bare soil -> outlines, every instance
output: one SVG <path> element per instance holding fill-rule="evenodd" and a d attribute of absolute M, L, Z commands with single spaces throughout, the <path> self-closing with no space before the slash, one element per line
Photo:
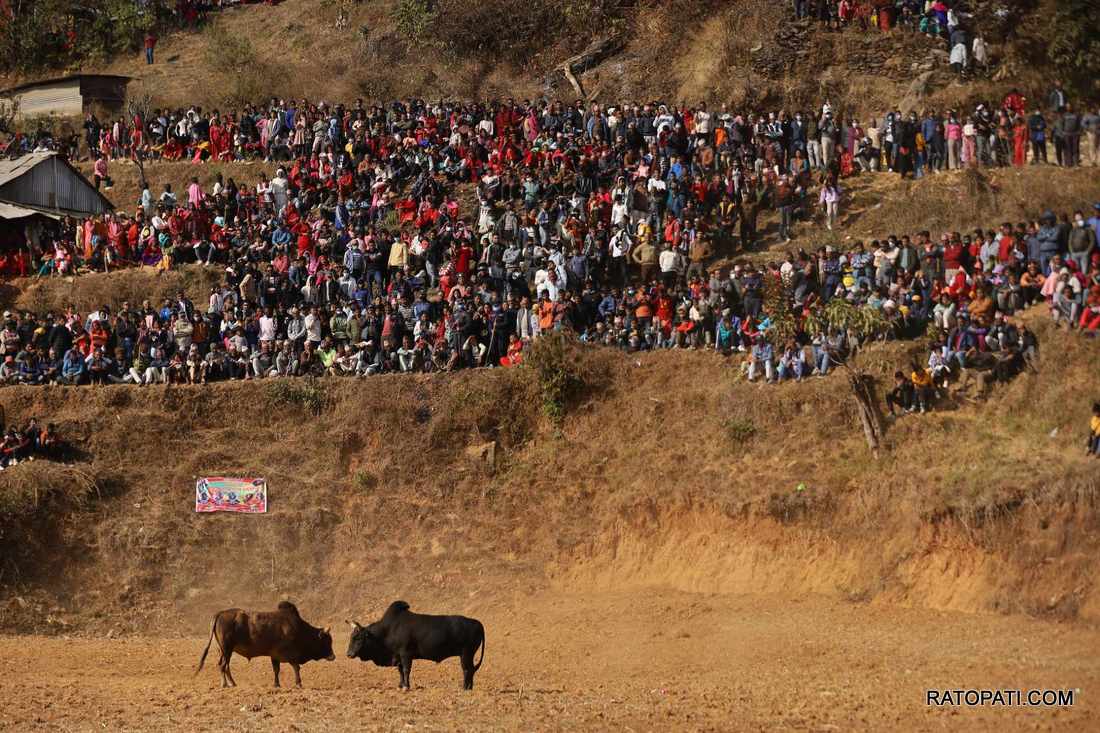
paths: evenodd
<path fill-rule="evenodd" d="M 335 628 L 337 661 L 310 663 L 303 668 L 304 689 L 274 689 L 268 661 L 233 658 L 237 689 L 223 690 L 211 661 L 197 677 L 192 674 L 206 638 L 161 638 L 171 629 L 150 629 L 150 635 L 123 639 L 0 637 L 0 654 L 7 670 L 0 677 L 0 730 L 102 730 L 165 731 L 520 730 L 941 730 L 1096 730 L 1098 712 L 1092 691 L 1100 684 L 1100 631 L 1025 618 L 947 613 L 845 602 L 820 596 L 712 595 L 653 589 L 630 593 L 574 594 L 567 591 L 522 597 L 484 612 L 488 650 L 473 693 L 462 692 L 457 661 L 414 664 L 412 692 L 398 691 L 396 672 L 345 658 L 346 629 Z M 1081 688 L 1073 708 L 929 708 L 924 703 L 928 688 L 1033 688 Z M 284 667 L 283 683 L 294 678 Z"/>

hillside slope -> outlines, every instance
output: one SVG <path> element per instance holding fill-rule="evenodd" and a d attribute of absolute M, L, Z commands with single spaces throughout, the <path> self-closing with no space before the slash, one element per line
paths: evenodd
<path fill-rule="evenodd" d="M 560 433 L 541 417 L 538 381 L 529 369 L 351 380 L 225 384 L 205 387 L 11 388 L 0 391 L 5 418 L 20 423 L 33 415 L 55 422 L 84 453 L 77 476 L 55 476 L 51 463 L 23 463 L 0 474 L 0 497 L 23 510 L 5 520 L 0 626 L 8 630 L 133 629 L 156 618 L 198 634 L 210 608 L 257 604 L 288 594 L 333 619 L 360 609 L 367 598 L 410 597 L 422 602 L 488 605 L 495 599 L 557 586 L 572 592 L 658 587 L 707 592 L 821 593 L 858 600 L 950 609 L 1100 618 L 1095 462 L 1085 458 L 1079 437 L 1100 382 L 1095 370 L 1100 346 L 1053 329 L 1035 314 L 1045 356 L 1040 374 L 1023 374 L 985 402 L 953 401 L 931 415 L 904 419 L 890 428 L 888 454 L 873 461 L 856 427 L 842 375 L 772 388 L 745 383 L 734 363 L 699 351 L 628 356 L 603 350 L 583 350 L 568 357 L 584 383 Z M 195 515 L 192 489 L 198 475 L 265 475 L 271 486 L 271 513 L 264 516 Z M 883 379 L 919 345 L 901 343 L 871 348 L 863 362 Z M 485 443 L 496 442 L 494 463 L 483 459 Z"/>
<path fill-rule="evenodd" d="M 261 101 L 271 96 L 334 100 L 384 100 L 402 96 L 464 98 L 574 98 L 577 94 L 557 67 L 595 41 L 613 39 L 617 50 L 578 76 L 586 94 L 603 100 L 660 98 L 694 104 L 700 100 L 757 108 L 811 106 L 828 97 L 844 115 L 876 116 L 904 101 L 941 108 L 1000 98 L 1014 86 L 1035 99 L 1045 94 L 1052 77 L 1051 63 L 1032 37 L 1048 15 L 1050 2 L 1030 3 L 1014 10 L 1014 31 L 1006 32 L 983 20 L 996 66 L 991 74 L 960 84 L 949 71 L 943 46 L 909 30 L 827 32 L 812 22 L 793 23 L 790 3 L 750 0 L 732 2 L 665 0 L 618 3 L 572 0 L 562 6 L 536 2 L 451 0 L 433 20 L 408 13 L 419 4 L 401 0 L 355 3 L 326 0 L 286 0 L 277 5 L 255 4 L 218 12 L 199 30 L 169 33 L 157 47 L 157 63 L 148 67 L 140 53 L 84 63 L 80 71 L 125 74 L 139 80 L 159 104 L 215 107 Z M 978 2 L 983 15 L 997 4 Z"/>

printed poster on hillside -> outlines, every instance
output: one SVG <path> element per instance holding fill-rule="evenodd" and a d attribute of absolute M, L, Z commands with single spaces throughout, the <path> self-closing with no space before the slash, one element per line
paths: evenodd
<path fill-rule="evenodd" d="M 265 478 L 255 478 L 203 477 L 197 480 L 195 511 L 201 513 L 217 512 L 256 513 L 267 513 L 267 490 Z"/>

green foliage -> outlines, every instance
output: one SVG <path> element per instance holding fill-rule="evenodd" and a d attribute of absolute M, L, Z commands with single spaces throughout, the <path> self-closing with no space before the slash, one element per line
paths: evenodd
<path fill-rule="evenodd" d="M 805 323 L 805 331 L 812 336 L 826 334 L 831 331 L 843 331 L 857 335 L 861 340 L 878 336 L 887 331 L 890 325 L 880 310 L 867 305 L 858 307 L 844 299 L 838 297 L 832 299 L 826 304 L 815 307 L 807 317 Z"/>
<path fill-rule="evenodd" d="M 306 379 L 280 379 L 272 381 L 268 386 L 268 394 L 271 401 L 278 405 L 294 405 L 306 408 L 314 415 L 320 415 L 330 403 L 330 399 L 322 383 L 315 378 L 311 377 Z"/>
<path fill-rule="evenodd" d="M 259 57 L 249 38 L 231 33 L 219 24 L 214 24 L 207 32 L 205 54 L 207 66 L 225 77 L 224 98 L 227 104 L 238 106 L 254 102 L 266 96 L 266 84 L 273 76 L 267 66 Z"/>
<path fill-rule="evenodd" d="M 543 412 L 556 426 L 560 426 L 565 416 L 569 403 L 577 397 L 585 383 L 572 352 L 576 348 L 575 339 L 562 332 L 553 332 L 543 335 L 534 342 L 529 355 L 525 359 L 524 364 L 534 370 L 538 381 Z"/>
<path fill-rule="evenodd" d="M 419 44 L 423 44 L 429 41 L 429 33 L 437 19 L 437 13 L 434 9 L 431 0 L 399 0 L 392 14 L 399 33 L 409 41 Z"/>
<path fill-rule="evenodd" d="M 731 443 L 738 445 L 748 442 L 756 435 L 757 430 L 752 420 L 748 418 L 729 418 L 723 422 L 723 427 Z"/>
<path fill-rule="evenodd" d="M 861 341 L 878 336 L 889 330 L 890 324 L 881 311 L 871 306 L 857 306 L 840 297 L 835 297 L 825 304 L 817 303 L 803 318 L 793 305 L 793 297 L 788 284 L 783 279 L 765 274 L 763 291 L 762 310 L 771 321 L 766 336 L 774 348 L 782 348 L 791 340 L 804 333 L 812 337 L 838 331 L 842 331 L 855 336 Z"/>
<path fill-rule="evenodd" d="M 799 323 L 792 305 L 793 297 L 788 284 L 781 278 L 765 273 L 763 280 L 762 310 L 771 323 L 765 335 L 774 348 L 779 349 L 784 347 L 786 343 L 797 335 L 799 328 Z"/>
<path fill-rule="evenodd" d="M 145 32 L 161 25 L 172 15 L 172 6 L 165 0 L 151 0 L 143 5 L 129 0 L 101 0 L 95 4 L 78 0 L 25 0 L 19 4 L 12 3 L 15 16 L 0 26 L 0 68 L 17 71 L 30 71 L 49 66 L 65 65 L 88 59 L 103 59 L 118 53 L 137 50 Z"/>
<path fill-rule="evenodd" d="M 1100 17 L 1095 0 L 1059 0 L 1054 6 L 1054 11 L 1049 15 L 1045 37 L 1048 41 L 1048 56 L 1058 70 L 1066 76 L 1066 81 L 1085 94 L 1095 94 L 1100 78 Z"/>

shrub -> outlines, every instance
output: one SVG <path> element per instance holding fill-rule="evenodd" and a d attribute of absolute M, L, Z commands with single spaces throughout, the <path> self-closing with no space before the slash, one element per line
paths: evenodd
<path fill-rule="evenodd" d="M 756 436 L 757 430 L 752 420 L 747 418 L 729 418 L 722 424 L 731 443 L 740 444 L 747 442 Z"/>
<path fill-rule="evenodd" d="M 306 379 L 279 379 L 272 382 L 268 385 L 268 394 L 272 402 L 278 405 L 294 405 L 306 408 L 314 415 L 320 415 L 329 405 L 331 401 L 322 383 L 313 376 Z"/>
<path fill-rule="evenodd" d="M 1087 95 L 1095 94 L 1100 83 L 1100 15 L 1096 10 L 1095 0 L 1061 0 L 1054 4 L 1054 11 L 1049 15 L 1045 36 L 1049 39 L 1048 54 L 1055 67 L 1067 77 L 1067 81 L 1081 93 Z"/>
<path fill-rule="evenodd" d="M 574 337 L 563 332 L 555 331 L 542 336 L 533 343 L 530 353 L 523 363 L 535 371 L 540 391 L 543 412 L 556 426 L 560 426 L 570 403 L 578 397 L 585 383 L 576 362 L 575 350 L 577 346 Z"/>
<path fill-rule="evenodd" d="M 208 31 L 205 53 L 206 63 L 209 67 L 224 76 L 224 100 L 227 104 L 239 106 L 254 102 L 266 96 L 266 85 L 272 77 L 266 64 L 260 59 L 251 42 L 247 37 L 231 33 L 220 25 L 215 24 Z"/>
<path fill-rule="evenodd" d="M 431 4 L 430 0 L 399 0 L 392 14 L 399 33 L 410 41 L 421 44 L 429 41 L 429 32 L 437 18 L 437 14 Z"/>

